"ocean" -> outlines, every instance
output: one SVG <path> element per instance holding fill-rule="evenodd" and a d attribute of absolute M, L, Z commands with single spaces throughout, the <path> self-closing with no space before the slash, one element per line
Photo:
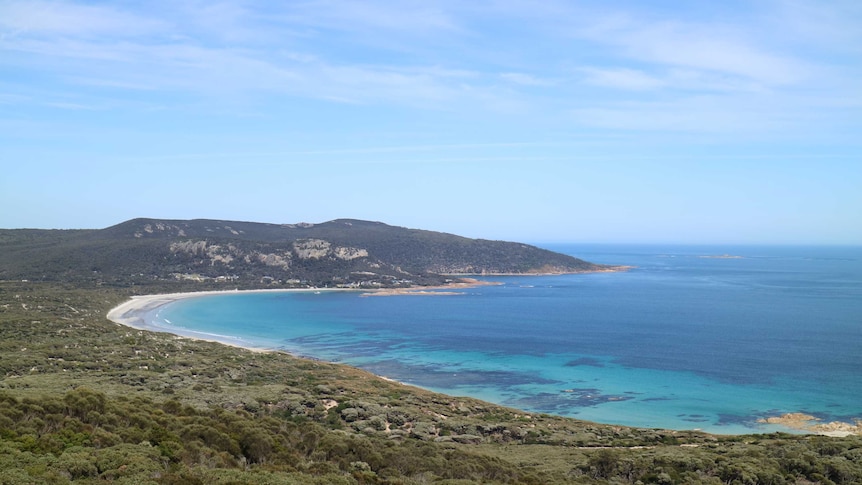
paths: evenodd
<path fill-rule="evenodd" d="M 568 275 L 485 277 L 503 284 L 458 290 L 456 295 L 365 297 L 356 292 L 294 292 L 222 294 L 181 300 L 160 308 L 147 317 L 151 324 L 182 333 L 196 332 L 251 347 L 266 347 L 359 367 L 394 380 L 453 395 L 466 395 L 532 412 L 550 413 L 604 423 L 653 428 L 695 429 L 724 434 L 776 431 L 778 427 L 757 422 L 759 418 L 800 411 L 829 421 L 862 419 L 862 247 L 741 246 L 737 247 L 601 245 L 547 245 L 543 246 L 593 262 L 636 267 L 627 272 Z"/>

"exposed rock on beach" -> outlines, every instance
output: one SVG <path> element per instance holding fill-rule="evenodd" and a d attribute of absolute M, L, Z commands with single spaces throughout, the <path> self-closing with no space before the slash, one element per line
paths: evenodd
<path fill-rule="evenodd" d="M 852 435 L 862 435 L 862 419 L 856 419 L 854 424 L 840 421 L 835 421 L 823 423 L 821 419 L 814 416 L 802 413 L 788 413 L 780 416 L 764 418 L 757 421 L 761 423 L 781 425 L 793 429 L 823 435 L 837 437 L 842 437 Z"/>

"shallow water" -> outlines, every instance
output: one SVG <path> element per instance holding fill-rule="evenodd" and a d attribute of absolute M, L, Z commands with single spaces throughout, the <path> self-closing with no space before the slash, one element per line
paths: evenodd
<path fill-rule="evenodd" d="M 829 420 L 851 420 L 862 415 L 862 248 L 566 245 L 547 247 L 595 262 L 638 266 L 626 273 L 488 278 L 505 284 L 461 290 L 458 295 L 363 297 L 354 292 L 224 294 L 182 300 L 160 308 L 150 321 L 169 330 L 203 332 L 249 346 L 268 347 L 353 365 L 403 382 L 455 395 L 467 395 L 535 412 L 546 412 L 606 423 L 730 433 L 776 430 L 756 422 L 759 417 L 801 411 Z"/>

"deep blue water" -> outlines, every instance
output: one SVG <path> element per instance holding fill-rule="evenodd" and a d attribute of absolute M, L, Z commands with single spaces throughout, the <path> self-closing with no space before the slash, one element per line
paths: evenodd
<path fill-rule="evenodd" d="M 637 266 L 626 273 L 487 278 L 505 284 L 464 290 L 453 296 L 410 296 L 364 297 L 354 292 L 228 294 L 181 300 L 160 309 L 152 322 L 178 332 L 196 331 L 231 338 L 246 345 L 284 349 L 293 353 L 351 364 L 400 381 L 451 394 L 468 395 L 535 412 L 546 412 L 602 422 L 646 427 L 697 428 L 719 433 L 775 430 L 755 422 L 758 417 L 801 411 L 834 421 L 862 417 L 862 247 L 753 247 L 563 245 L 546 247 L 594 262 Z M 739 258 L 704 257 L 730 254 Z"/>

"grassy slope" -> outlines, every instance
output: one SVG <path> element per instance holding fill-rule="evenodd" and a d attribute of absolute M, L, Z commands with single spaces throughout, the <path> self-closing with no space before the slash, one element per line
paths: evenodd
<path fill-rule="evenodd" d="M 600 425 L 546 415 L 532 415 L 467 398 L 445 396 L 383 380 L 356 369 L 274 353 L 261 353 L 126 328 L 107 321 L 103 316 L 132 293 L 127 289 L 84 289 L 47 284 L 0 282 L 0 483 L 59 483 L 110 480 L 134 483 L 636 483 L 862 483 L 862 439 L 780 435 L 732 437 Z"/>

